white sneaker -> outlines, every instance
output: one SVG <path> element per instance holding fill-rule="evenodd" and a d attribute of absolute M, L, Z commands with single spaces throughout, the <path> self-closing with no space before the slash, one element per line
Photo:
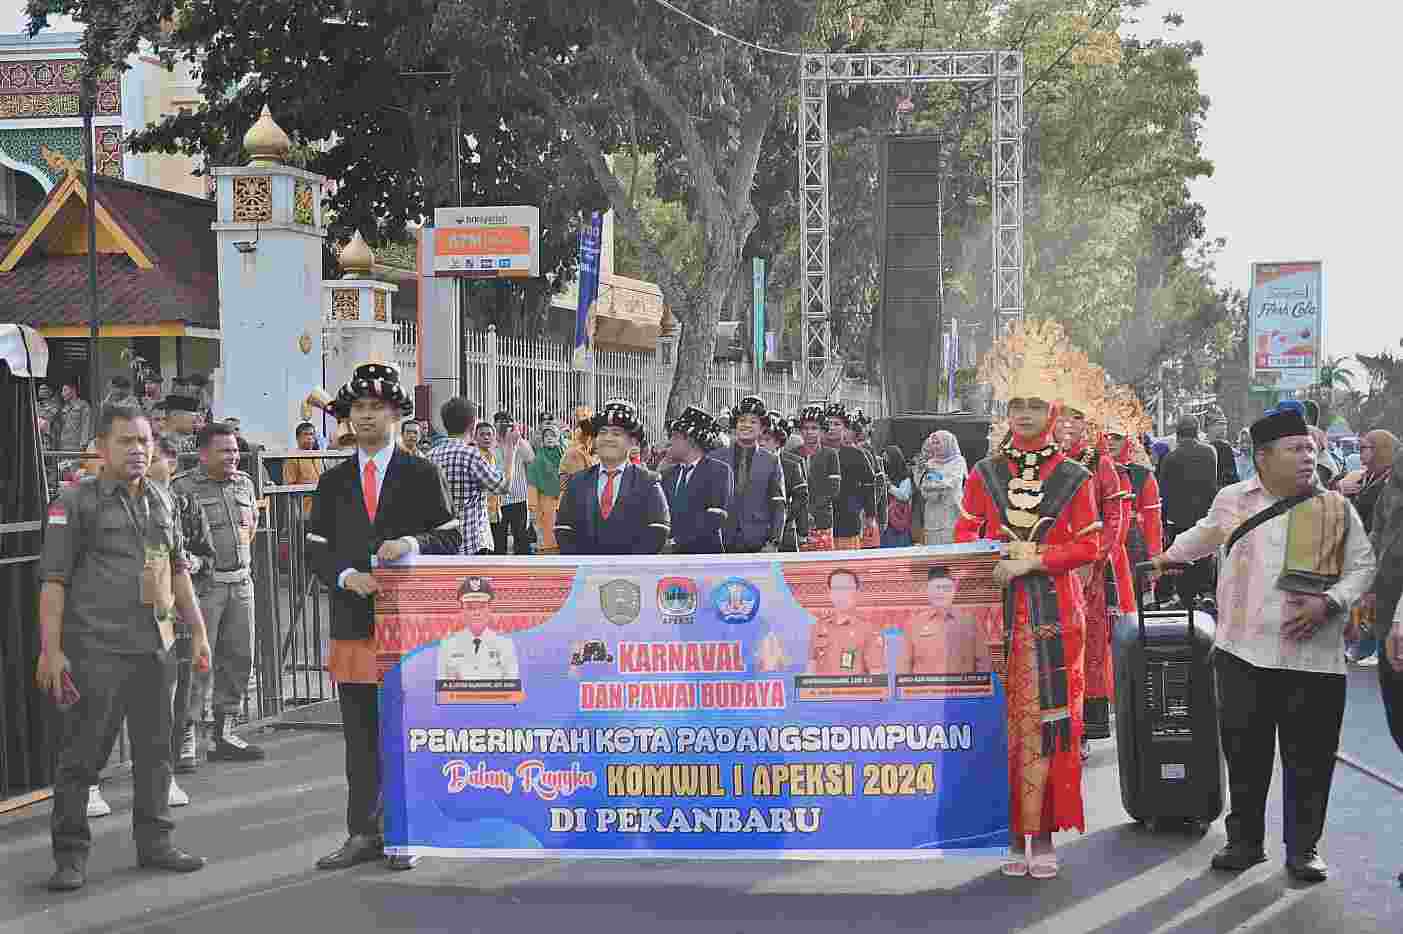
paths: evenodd
<path fill-rule="evenodd" d="M 98 818 L 112 814 L 112 808 L 104 798 L 98 785 L 92 785 L 89 789 L 89 797 L 86 810 L 88 818 Z"/>
<path fill-rule="evenodd" d="M 1379 663 L 1377 652 L 1374 654 L 1369 656 L 1355 661 L 1356 666 L 1361 667 L 1377 667 Z"/>
<path fill-rule="evenodd" d="M 176 782 L 172 779 L 169 789 L 168 796 L 168 805 L 173 808 L 186 806 L 191 802 L 188 794 L 181 789 Z"/>

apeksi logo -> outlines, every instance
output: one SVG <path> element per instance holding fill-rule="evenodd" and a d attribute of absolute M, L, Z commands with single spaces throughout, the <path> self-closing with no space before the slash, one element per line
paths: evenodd
<path fill-rule="evenodd" d="M 751 622 L 757 616 L 760 603 L 760 591 L 754 584 L 742 578 L 729 577 L 712 590 L 712 600 L 722 621 L 729 624 L 742 624 Z"/>
<path fill-rule="evenodd" d="M 693 622 L 699 601 L 697 585 L 692 579 L 678 576 L 669 576 L 659 579 L 656 592 L 658 608 L 663 622 L 673 624 L 685 624 Z"/>

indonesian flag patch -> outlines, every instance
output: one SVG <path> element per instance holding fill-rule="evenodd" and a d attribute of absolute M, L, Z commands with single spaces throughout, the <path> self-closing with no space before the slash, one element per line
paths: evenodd
<path fill-rule="evenodd" d="M 66 509 L 61 501 L 55 501 L 49 508 L 47 514 L 48 523 L 50 526 L 65 525 L 69 524 Z"/>

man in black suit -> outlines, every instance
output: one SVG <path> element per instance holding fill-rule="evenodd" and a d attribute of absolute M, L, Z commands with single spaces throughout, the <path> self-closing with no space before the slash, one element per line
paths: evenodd
<path fill-rule="evenodd" d="M 733 553 L 756 553 L 771 545 L 777 545 L 783 534 L 786 522 L 787 504 L 783 470 L 777 457 L 758 444 L 768 413 L 767 407 L 760 397 L 752 395 L 742 399 L 734 410 L 734 442 L 711 456 L 730 468 L 735 481 L 726 538 L 726 551 Z"/>
<path fill-rule="evenodd" d="M 669 427 L 669 458 L 672 464 L 664 471 L 662 484 L 669 505 L 675 554 L 722 554 L 725 550 L 724 529 L 727 525 L 733 490 L 731 471 L 725 464 L 705 456 L 706 449 L 714 440 L 717 426 L 713 417 L 699 408 L 689 406 Z"/>
<path fill-rule="evenodd" d="M 612 399 L 591 419 L 596 432 L 595 454 L 600 462 L 573 475 L 562 497 L 555 526 L 562 554 L 597 555 L 659 554 L 670 535 L 670 513 L 659 475 L 627 461 L 630 448 L 644 443 L 644 430 L 635 405 L 624 399 Z"/>
<path fill-rule="evenodd" d="M 393 365 L 373 363 L 357 366 L 352 379 L 341 388 L 336 399 L 337 418 L 349 417 L 356 430 L 357 455 L 326 471 L 320 478 L 308 527 L 309 556 L 319 577 L 332 589 L 331 648 L 328 669 L 337 683 L 346 747 L 348 840 L 336 851 L 317 861 L 318 869 L 339 869 L 383 857 L 383 847 L 376 652 L 371 638 L 374 624 L 374 596 L 380 587 L 371 572 L 372 560 L 391 562 L 412 554 L 457 554 L 461 543 L 460 523 L 455 520 L 443 474 L 432 461 L 405 453 L 396 442 L 397 426 L 413 407 Z M 388 860 L 391 869 L 412 869 L 418 857 L 396 856 Z"/>
<path fill-rule="evenodd" d="M 796 453 L 785 449 L 793 429 L 790 422 L 777 413 L 770 412 L 765 430 L 760 443 L 779 458 L 784 475 L 784 485 L 788 500 L 785 529 L 779 544 L 780 552 L 798 552 L 801 544 L 809 538 L 810 528 L 809 493 L 804 459 Z"/>
<path fill-rule="evenodd" d="M 1177 535 L 1191 528 L 1206 515 L 1218 491 L 1219 466 L 1214 448 L 1199 441 L 1199 423 L 1195 416 L 1184 416 L 1176 427 L 1176 448 L 1162 459 L 1157 469 L 1157 478 L 1161 491 L 1165 546 L 1169 546 Z M 1197 596 L 1210 593 L 1212 588 L 1212 557 L 1196 562 L 1192 568 L 1170 579 L 1182 602 L 1187 605 Z"/>

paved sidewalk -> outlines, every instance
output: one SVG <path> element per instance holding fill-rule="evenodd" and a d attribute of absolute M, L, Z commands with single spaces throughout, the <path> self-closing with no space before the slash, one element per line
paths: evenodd
<path fill-rule="evenodd" d="M 1224 839 L 1221 820 L 1203 837 L 1171 833 L 1152 835 L 1128 823 L 1120 805 L 1114 746 L 1098 743 L 1087 774 L 1088 833 L 1061 836 L 1062 878 L 1049 882 L 1004 879 L 994 862 L 954 860 L 942 863 L 741 863 L 465 861 L 426 859 L 415 872 L 395 874 L 374 864 L 339 873 L 317 872 L 311 864 L 342 840 L 345 795 L 340 738 L 332 732 L 281 733 L 261 735 L 269 760 L 247 765 L 218 764 L 181 779 L 194 804 L 176 811 L 178 844 L 212 860 L 203 871 L 184 877 L 137 870 L 130 839 L 130 781 L 119 777 L 106 792 L 116 812 L 93 823 L 95 840 L 88 887 L 75 895 L 55 896 L 41 887 L 51 869 L 47 804 L 0 819 L 0 934 L 52 934 L 81 931 L 220 934 L 421 931 L 486 932 L 629 931 L 665 924 L 670 934 L 828 934 L 841 931 L 925 931 L 1168 934 L 1342 930 L 1357 934 L 1403 931 L 1403 891 L 1394 879 L 1403 866 L 1403 796 L 1342 765 L 1337 773 L 1324 850 L 1333 878 L 1322 886 L 1299 887 L 1281 871 L 1279 792 L 1270 803 L 1270 862 L 1234 878 L 1208 870 L 1208 858 Z M 1403 763 L 1385 730 L 1372 671 L 1353 671 L 1345 749 L 1392 775 L 1403 775 Z"/>

